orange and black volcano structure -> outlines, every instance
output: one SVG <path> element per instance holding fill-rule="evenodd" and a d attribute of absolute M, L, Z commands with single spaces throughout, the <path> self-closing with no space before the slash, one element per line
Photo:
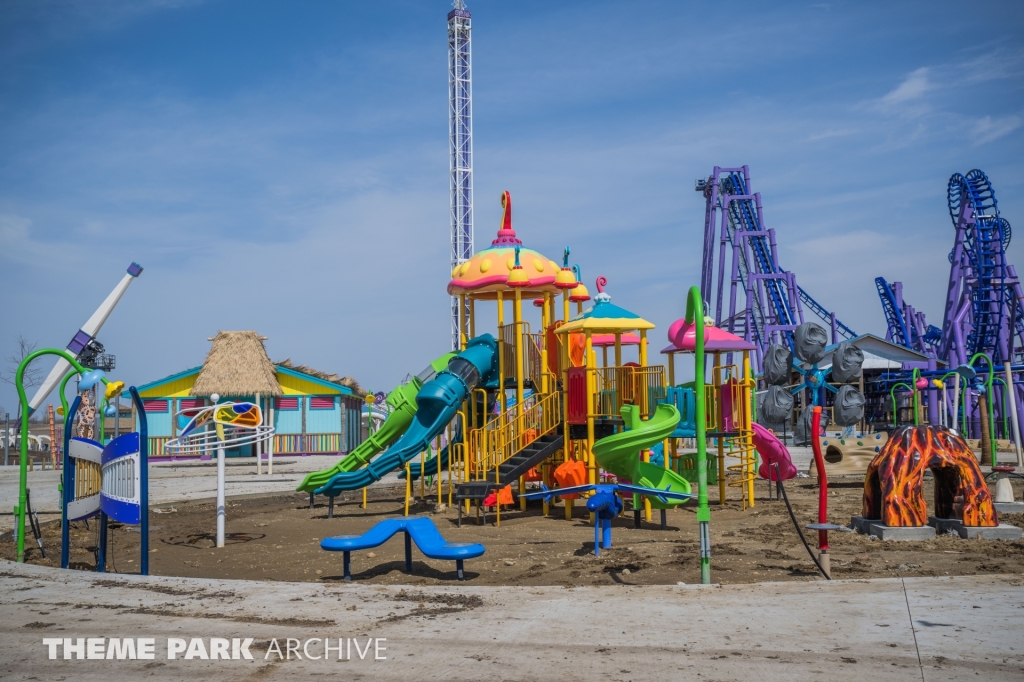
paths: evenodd
<path fill-rule="evenodd" d="M 935 483 L 935 517 L 945 519 L 960 519 L 965 526 L 998 526 L 998 520 L 988 488 L 975 456 L 963 438 L 940 426 L 901 426 L 890 437 L 886 444 L 870 463 L 864 483 L 863 516 L 867 519 L 881 519 L 886 526 L 895 527 L 925 526 L 928 516 L 923 491 L 923 476 L 926 469 L 932 470 Z"/>

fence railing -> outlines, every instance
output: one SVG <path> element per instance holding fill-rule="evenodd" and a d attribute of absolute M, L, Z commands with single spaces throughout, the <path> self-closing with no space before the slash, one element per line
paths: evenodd
<path fill-rule="evenodd" d="M 666 370 L 664 366 L 630 366 L 593 368 L 595 394 L 593 399 L 592 414 L 597 417 L 618 417 L 622 406 L 627 404 L 639 406 L 642 417 L 648 418 L 653 414 L 658 403 L 666 399 Z"/>
<path fill-rule="evenodd" d="M 515 350 L 515 344 L 517 337 L 522 345 L 523 353 L 523 381 L 533 381 L 535 386 L 540 386 L 544 372 L 548 369 L 543 367 L 541 355 L 543 340 L 541 333 L 531 333 L 529 323 L 524 321 L 519 323 L 511 323 L 503 325 L 499 328 L 499 340 L 502 368 L 505 377 L 515 377 L 517 373 Z M 555 376 L 548 371 L 551 379 Z"/>
<path fill-rule="evenodd" d="M 476 479 L 481 480 L 489 477 L 489 473 L 534 441 L 556 429 L 561 420 L 561 402 L 559 393 L 552 393 L 542 397 L 532 396 L 525 401 L 520 412 L 519 406 L 514 406 L 491 420 L 483 427 L 471 431 L 469 441 L 469 456 L 470 470 Z"/>

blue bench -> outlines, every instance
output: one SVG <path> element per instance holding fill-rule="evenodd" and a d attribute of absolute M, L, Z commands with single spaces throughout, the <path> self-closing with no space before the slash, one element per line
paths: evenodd
<path fill-rule="evenodd" d="M 464 560 L 481 556 L 485 551 L 485 546 L 475 543 L 458 543 L 446 542 L 431 518 L 416 516 L 385 519 L 381 521 L 363 535 L 346 535 L 327 538 L 321 541 L 321 549 L 328 551 L 340 551 L 344 553 L 344 580 L 351 581 L 350 558 L 351 552 L 380 546 L 398 532 L 405 532 L 405 561 L 407 574 L 412 572 L 412 552 L 411 545 L 413 540 L 421 552 L 429 558 L 443 560 L 456 560 L 458 580 L 464 580 Z"/>

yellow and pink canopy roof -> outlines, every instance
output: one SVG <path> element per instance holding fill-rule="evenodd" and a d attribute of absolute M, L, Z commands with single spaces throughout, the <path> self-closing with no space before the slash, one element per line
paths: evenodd
<path fill-rule="evenodd" d="M 556 263 L 534 250 L 523 247 L 512 226 L 512 205 L 510 193 L 506 190 L 502 195 L 503 216 L 501 226 L 490 246 L 482 250 L 454 269 L 447 290 L 450 295 L 470 294 L 478 298 L 495 298 L 497 292 L 510 292 L 518 288 L 523 296 L 557 292 L 569 283 L 568 279 Z M 509 278 L 516 266 L 516 250 L 518 246 L 521 270 L 514 279 L 515 284 L 509 285 Z M 577 284 L 572 276 L 572 287 Z"/>

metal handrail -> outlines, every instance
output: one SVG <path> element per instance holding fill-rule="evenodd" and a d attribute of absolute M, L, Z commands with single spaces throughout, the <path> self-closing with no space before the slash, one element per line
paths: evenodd
<path fill-rule="evenodd" d="M 649 417 L 654 411 L 658 403 L 667 397 L 666 382 L 666 368 L 662 365 L 654 366 L 616 366 L 591 369 L 594 391 L 591 414 L 596 417 L 619 417 L 622 405 L 637 405 L 643 417 Z"/>
<path fill-rule="evenodd" d="M 534 441 L 556 429 L 561 420 L 561 402 L 559 393 L 551 393 L 544 397 L 532 396 L 525 401 L 522 412 L 514 406 L 486 424 L 483 428 L 475 429 L 470 433 L 470 459 L 473 464 L 473 472 L 478 480 L 486 478 L 488 473 L 496 468 Z"/>

